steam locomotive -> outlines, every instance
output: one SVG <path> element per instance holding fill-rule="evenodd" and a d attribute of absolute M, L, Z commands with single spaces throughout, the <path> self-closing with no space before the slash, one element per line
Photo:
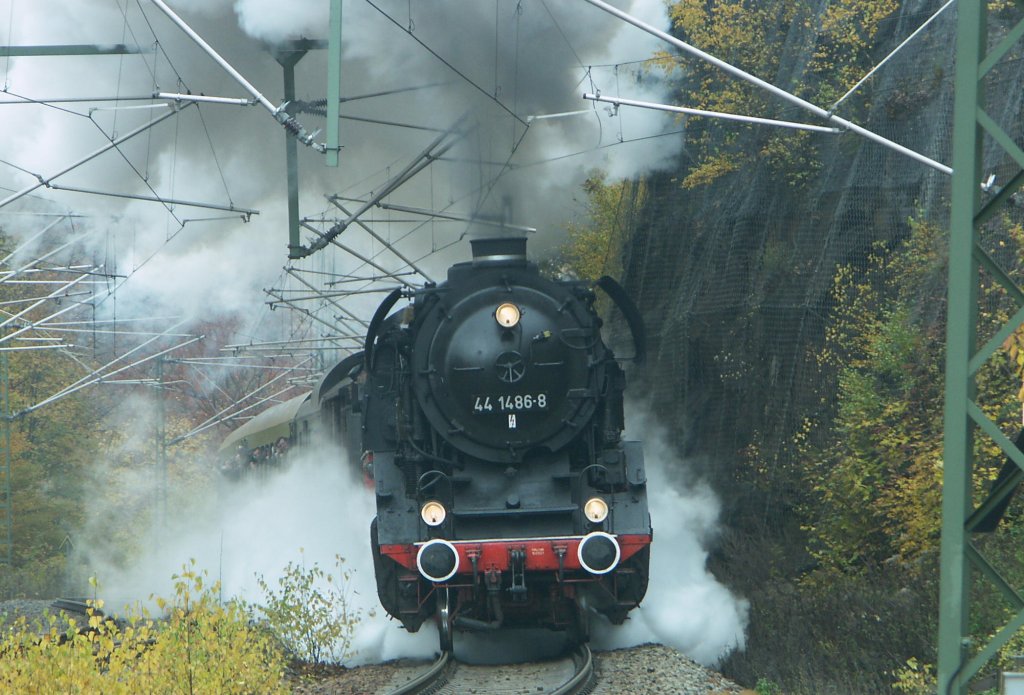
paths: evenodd
<path fill-rule="evenodd" d="M 288 418 L 288 441 L 303 445 L 317 428 L 345 445 L 372 481 L 377 511 L 370 533 L 379 598 L 384 609 L 413 633 L 429 618 L 437 620 L 441 649 L 451 650 L 454 630 L 492 630 L 504 627 L 541 627 L 569 631 L 574 640 L 587 640 L 592 611 L 620 624 L 646 594 L 652 532 L 647 503 L 643 452 L 639 442 L 622 440 L 624 373 L 602 338 L 594 288 L 602 289 L 623 314 L 632 332 L 636 361 L 642 361 L 645 345 L 643 323 L 635 306 L 615 280 L 605 277 L 595 284 L 547 279 L 527 258 L 525 238 L 473 239 L 473 259 L 450 267 L 446 282 L 412 291 L 396 289 L 379 306 L 369 325 L 363 352 L 339 362 L 311 394 L 279 407 L 278 420 Z M 260 441 L 282 432 L 282 421 L 259 423 Z M 221 448 L 227 453 L 240 441 L 236 435 Z M 404 297 L 412 302 L 394 311 Z"/>

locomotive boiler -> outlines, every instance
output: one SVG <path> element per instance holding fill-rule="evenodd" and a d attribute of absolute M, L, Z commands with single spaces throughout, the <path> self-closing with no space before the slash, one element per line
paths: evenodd
<path fill-rule="evenodd" d="M 384 300 L 369 325 L 359 379 L 363 461 L 372 474 L 377 513 L 370 530 L 377 584 L 381 606 L 412 632 L 429 619 L 436 619 L 443 649 L 451 649 L 453 630 L 485 630 L 521 626 L 569 630 L 575 639 L 586 640 L 592 611 L 620 624 L 646 593 L 652 532 L 647 503 L 643 452 L 639 442 L 622 440 L 624 372 L 602 336 L 594 289 L 601 289 L 622 312 L 631 330 L 637 362 L 643 359 L 644 331 L 638 310 L 618 284 L 607 276 L 594 283 L 548 279 L 527 259 L 525 238 L 474 239 L 472 260 L 451 266 L 446 281 L 409 292 L 397 289 Z"/>

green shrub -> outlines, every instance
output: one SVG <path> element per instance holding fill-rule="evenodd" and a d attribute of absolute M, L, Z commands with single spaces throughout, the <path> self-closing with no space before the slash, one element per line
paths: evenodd
<path fill-rule="evenodd" d="M 256 607 L 265 619 L 268 629 L 276 635 L 287 651 L 296 658 L 318 664 L 327 662 L 340 663 L 356 654 L 351 648 L 354 630 L 360 616 L 360 610 L 351 608 L 348 591 L 349 571 L 344 568 L 344 559 L 336 554 L 335 559 L 336 574 L 327 573 L 315 563 L 308 569 L 290 562 L 277 582 L 278 589 L 273 589 L 261 575 L 257 575 L 257 581 L 265 596 L 265 605 Z"/>
<path fill-rule="evenodd" d="M 914 657 L 908 659 L 904 668 L 898 669 L 893 675 L 897 678 L 892 686 L 895 691 L 912 695 L 928 695 L 936 691 L 937 683 L 933 665 L 921 663 Z"/>

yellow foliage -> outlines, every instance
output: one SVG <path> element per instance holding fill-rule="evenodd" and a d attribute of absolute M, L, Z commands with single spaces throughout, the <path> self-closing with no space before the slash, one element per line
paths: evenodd
<path fill-rule="evenodd" d="M 739 170 L 743 165 L 745 157 L 739 153 L 731 153 L 706 156 L 701 162 L 691 170 L 682 182 L 683 188 L 694 188 L 712 183 L 719 178 L 731 172 Z"/>
<path fill-rule="evenodd" d="M 937 681 L 934 666 L 926 663 L 920 663 L 916 658 L 912 657 L 906 661 L 906 667 L 897 670 L 892 674 L 896 679 L 893 684 L 893 690 L 910 695 L 929 695 L 936 692 Z"/>
<path fill-rule="evenodd" d="M 800 95 L 826 107 L 849 89 L 870 68 L 872 43 L 881 21 L 890 16 L 898 6 L 898 0 L 832 0 L 823 7 L 781 0 L 776 2 L 752 2 L 748 0 L 677 0 L 669 3 L 669 15 L 673 26 L 689 44 L 770 83 L 777 81 L 786 41 L 800 35 L 809 43 L 804 48 L 811 56 L 802 73 L 790 76 Z M 769 134 L 761 127 L 690 118 L 687 137 L 697 161 L 693 172 L 683 181 L 686 188 L 704 185 L 741 168 L 752 150 L 750 139 L 768 139 L 769 164 L 781 172 L 800 171 L 805 174 L 788 182 L 798 185 L 810 177 L 816 164 L 816 152 L 810 139 L 805 136 Z M 777 103 L 759 88 L 693 56 L 658 52 L 650 62 L 671 74 L 677 70 L 684 75 L 686 87 L 682 100 L 689 106 L 719 112 L 771 117 Z M 790 31 L 803 25 L 799 32 Z"/>
<path fill-rule="evenodd" d="M 569 242 L 562 248 L 562 255 L 570 271 L 580 278 L 595 279 L 603 275 L 621 275 L 621 251 L 631 232 L 635 215 L 645 202 L 647 193 L 645 183 L 641 181 L 622 180 L 608 184 L 604 172 L 594 172 L 584 184 L 583 188 L 587 196 L 583 221 L 572 221 L 568 226 Z"/>
<path fill-rule="evenodd" d="M 55 617 L 45 626 L 30 626 L 22 619 L 0 639 L 0 691 L 16 693 L 99 693 L 112 694 L 159 693 L 274 694 L 287 692 L 283 682 L 284 658 L 269 637 L 249 625 L 249 616 L 236 604 L 221 605 L 215 600 L 216 585 L 203 590 L 201 576 L 189 569 L 176 578 L 176 595 L 169 615 L 165 621 L 155 621 L 142 614 L 133 614 L 126 625 L 120 625 L 91 608 L 86 631 L 80 631 L 72 619 L 67 630 L 59 630 Z"/>
<path fill-rule="evenodd" d="M 838 407 L 832 440 L 821 450 L 803 449 L 810 465 L 807 480 L 816 497 L 806 508 L 812 552 L 825 567 L 848 569 L 892 559 L 907 562 L 936 551 L 941 523 L 941 491 L 943 472 L 943 325 L 921 317 L 933 313 L 921 307 L 935 295 L 930 289 L 943 284 L 946 253 L 943 230 L 928 223 L 912 222 L 912 235 L 893 252 L 880 248 L 868 258 L 867 269 L 837 268 L 832 293 L 835 307 L 826 326 L 825 344 L 818 357 L 822 365 L 838 371 Z M 1007 359 L 991 359 L 977 371 L 978 393 L 986 396 L 977 404 L 988 417 L 1008 430 L 1019 427 L 1019 392 L 1022 369 L 1018 361 L 1024 351 L 1024 337 L 1017 332 L 1005 343 Z M 976 437 L 973 501 L 980 504 L 1005 457 L 989 437 Z M 1014 308 L 995 283 L 985 282 L 981 289 L 980 334 L 993 333 Z M 1010 228 L 1003 255 L 1024 265 L 1024 234 Z"/>

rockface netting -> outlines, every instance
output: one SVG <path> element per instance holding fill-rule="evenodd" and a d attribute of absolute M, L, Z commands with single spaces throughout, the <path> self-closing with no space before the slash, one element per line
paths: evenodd
<path fill-rule="evenodd" d="M 817 154 L 817 167 L 807 168 L 805 181 L 796 185 L 763 158 L 700 187 L 684 188 L 679 177 L 661 174 L 648 182 L 647 202 L 639 206 L 624 257 L 623 282 L 644 313 L 650 337 L 649 364 L 633 376 L 675 436 L 677 444 L 691 460 L 707 464 L 701 472 L 712 479 L 725 475 L 755 434 L 775 443 L 792 434 L 804 417 L 820 415 L 834 406 L 834 394 L 822 393 L 821 371 L 815 359 L 835 304 L 831 291 L 837 268 L 846 265 L 864 273 L 874 247 L 892 248 L 909 234 L 911 218 L 948 228 L 950 176 L 850 132 L 807 135 Z M 838 108 L 838 114 L 937 161 L 950 164 L 951 154 L 956 12 L 950 7 L 878 72 L 857 95 Z M 1011 51 L 985 80 L 991 116 L 1019 141 L 1024 97 L 1020 51 Z M 880 27 L 873 56 L 880 60 L 942 6 L 940 0 L 908 0 Z M 765 143 L 769 126 L 743 126 L 722 121 L 708 126 L 720 138 L 736 130 L 743 145 L 757 153 Z M 1020 169 L 988 139 L 983 162 L 999 187 Z M 800 85 L 807 57 L 790 47 L 775 85 Z M 814 117 L 769 96 L 775 111 L 761 116 L 816 123 Z M 1017 9 L 996 18 L 992 37 L 999 38 L 1019 18 Z M 936 287 L 933 299 L 939 308 L 945 302 L 945 287 Z"/>

